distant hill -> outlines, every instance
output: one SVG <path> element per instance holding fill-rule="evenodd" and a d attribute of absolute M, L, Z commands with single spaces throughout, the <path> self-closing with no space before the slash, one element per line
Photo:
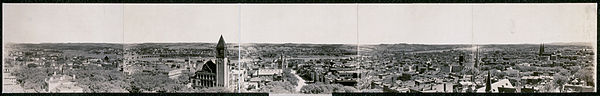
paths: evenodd
<path fill-rule="evenodd" d="M 548 43 L 548 45 L 571 45 L 586 46 L 592 46 L 593 43 L 591 42 L 556 42 L 552 43 Z"/>
<path fill-rule="evenodd" d="M 51 49 L 70 50 L 88 50 L 100 48 L 110 48 L 119 49 L 123 48 L 123 44 L 109 43 L 41 43 L 37 44 L 25 43 L 15 43 L 8 45 L 11 46 L 13 48 L 36 48 Z"/>

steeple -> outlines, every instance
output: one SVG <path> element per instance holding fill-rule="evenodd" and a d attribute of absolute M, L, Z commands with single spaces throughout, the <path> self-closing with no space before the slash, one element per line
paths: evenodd
<path fill-rule="evenodd" d="M 216 56 L 215 64 L 217 65 L 216 74 L 216 82 L 217 86 L 228 88 L 230 80 L 228 77 L 231 74 L 229 74 L 228 60 L 226 57 L 227 51 L 225 42 L 222 35 L 221 35 L 217 44 L 215 52 L 216 53 L 215 58 Z"/>
<path fill-rule="evenodd" d="M 486 79 L 486 90 L 485 88 L 486 93 L 491 93 L 491 83 L 490 72 L 488 69 L 488 75 Z"/>
<path fill-rule="evenodd" d="M 544 53 L 544 45 L 543 42 L 540 46 L 539 51 L 539 56 L 542 56 Z"/>
<path fill-rule="evenodd" d="M 479 58 L 479 47 L 477 44 L 476 47 L 475 60 L 474 67 L 477 68 L 479 64 L 480 59 Z"/>
<path fill-rule="evenodd" d="M 225 44 L 226 44 L 224 40 L 222 35 L 221 35 L 217 45 L 216 48 L 217 53 L 216 56 L 218 58 L 224 58 L 226 54 L 226 48 Z"/>

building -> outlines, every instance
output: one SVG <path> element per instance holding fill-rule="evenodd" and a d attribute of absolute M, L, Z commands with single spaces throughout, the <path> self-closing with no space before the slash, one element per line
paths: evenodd
<path fill-rule="evenodd" d="M 217 44 L 215 52 L 217 54 L 215 55 L 216 59 L 214 60 L 209 60 L 204 63 L 205 64 L 192 66 L 195 71 L 193 76 L 191 77 L 190 78 L 191 84 L 193 88 L 219 87 L 229 88 L 229 81 L 230 79 L 228 78 L 230 74 L 228 74 L 230 68 L 228 66 L 228 60 L 226 57 L 227 52 L 225 42 L 222 36 L 221 36 Z"/>
<path fill-rule="evenodd" d="M 192 80 L 190 80 L 192 84 L 190 85 L 194 88 L 201 88 L 216 87 L 217 85 L 216 79 L 217 71 L 217 65 L 211 61 L 206 61 L 202 66 L 201 64 L 199 70 L 195 71 L 194 75 L 191 77 L 189 78 Z"/>
<path fill-rule="evenodd" d="M 433 86 L 429 86 L 431 87 L 427 89 L 423 89 L 425 90 L 420 92 L 427 93 L 437 93 L 444 92 L 442 93 L 454 92 L 453 86 L 455 85 L 451 83 L 442 83 L 444 84 L 440 84 Z"/>
<path fill-rule="evenodd" d="M 16 80 L 16 76 L 12 76 L 11 74 L 6 71 L 1 74 L 3 74 L 2 77 L 3 78 L 2 81 L 2 93 L 26 93 L 25 89 L 23 87 L 19 86 Z M 4 68 L 6 68 L 5 66 Z"/>
<path fill-rule="evenodd" d="M 545 48 L 544 44 L 541 44 L 539 49 L 538 58 L 540 60 L 545 61 L 552 60 L 556 60 L 557 58 L 558 57 L 554 54 L 550 52 L 545 52 Z"/>
<path fill-rule="evenodd" d="M 565 84 L 564 87 L 567 91 L 568 92 L 594 92 L 594 87 L 592 86 L 579 85 Z"/>
<path fill-rule="evenodd" d="M 282 73 L 283 73 L 283 70 L 281 69 L 260 69 L 256 71 L 255 74 L 252 75 L 255 76 L 263 78 L 270 78 L 268 79 L 273 80 L 277 78 L 280 78 Z"/>
<path fill-rule="evenodd" d="M 168 75 L 170 79 L 174 79 L 175 80 L 181 77 L 182 76 L 187 76 L 187 73 L 191 71 L 187 69 L 177 69 L 175 70 L 169 71 Z"/>
<path fill-rule="evenodd" d="M 48 87 L 47 91 L 53 93 L 80 93 L 84 92 L 83 89 L 83 88 L 76 86 L 76 82 L 71 81 L 75 79 L 75 75 L 72 77 L 65 75 L 56 75 L 56 74 L 50 78 L 45 80 L 48 85 Z"/>
<path fill-rule="evenodd" d="M 242 82 L 243 80 L 244 82 L 247 75 L 248 77 L 246 70 L 231 70 L 231 77 L 230 77 L 231 79 L 229 83 L 230 84 L 232 85 L 230 87 L 236 91 L 240 91 L 236 89 L 244 89 L 248 87 L 247 85 Z"/>
<path fill-rule="evenodd" d="M 456 64 L 451 64 L 453 65 L 445 65 L 441 66 L 441 72 L 450 73 L 456 73 L 462 71 L 464 68 L 464 66 Z"/>
<path fill-rule="evenodd" d="M 523 76 L 522 78 L 521 76 L 521 81 L 525 84 L 529 84 L 533 85 L 538 84 L 545 84 L 551 82 L 553 82 L 551 81 L 555 78 L 551 76 Z"/>
<path fill-rule="evenodd" d="M 283 52 L 278 60 L 277 61 L 279 70 L 280 69 L 287 69 L 288 65 L 289 66 L 287 62 L 287 59 L 284 57 Z"/>
<path fill-rule="evenodd" d="M 479 93 L 483 93 L 488 91 L 486 90 L 489 90 L 489 92 L 496 93 L 510 93 L 514 92 L 515 88 L 510 82 L 508 79 L 502 79 L 495 82 L 488 86 L 477 89 L 478 94 Z"/>

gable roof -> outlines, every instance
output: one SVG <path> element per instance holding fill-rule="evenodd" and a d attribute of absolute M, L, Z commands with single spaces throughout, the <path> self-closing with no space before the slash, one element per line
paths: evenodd
<path fill-rule="evenodd" d="M 508 79 L 502 79 L 498 81 L 491 84 L 492 92 L 497 92 L 495 93 L 499 92 L 499 88 L 498 90 L 499 87 L 508 88 L 514 88 Z M 483 92 L 481 93 L 485 92 L 485 88 L 487 87 L 482 87 L 478 89 L 477 88 L 477 92 Z"/>
<path fill-rule="evenodd" d="M 200 71 L 203 72 L 217 73 L 216 72 L 216 64 L 211 61 L 213 60 L 209 60 L 205 62 L 202 66 Z"/>

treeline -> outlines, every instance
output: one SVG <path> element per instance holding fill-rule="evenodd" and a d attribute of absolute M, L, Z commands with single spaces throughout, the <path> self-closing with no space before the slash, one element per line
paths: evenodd
<path fill-rule="evenodd" d="M 315 94 L 324 94 L 336 92 L 341 93 L 357 92 L 358 91 L 356 88 L 348 86 L 344 86 L 339 84 L 326 84 L 319 82 L 313 84 L 309 84 L 307 85 L 302 87 L 301 90 L 302 93 Z"/>

